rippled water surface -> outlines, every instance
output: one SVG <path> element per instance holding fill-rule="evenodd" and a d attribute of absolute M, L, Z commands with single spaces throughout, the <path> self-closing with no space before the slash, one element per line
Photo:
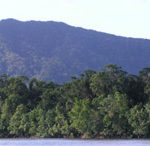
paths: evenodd
<path fill-rule="evenodd" d="M 19 139 L 1 139 L 0 142 L 0 146 L 150 146 L 150 140 L 70 140 L 54 139 L 39 140 L 35 140 Z"/>

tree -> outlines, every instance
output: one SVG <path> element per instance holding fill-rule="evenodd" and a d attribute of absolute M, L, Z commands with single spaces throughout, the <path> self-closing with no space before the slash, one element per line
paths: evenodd
<path fill-rule="evenodd" d="M 18 105 L 15 112 L 11 118 L 10 121 L 8 129 L 9 129 L 11 135 L 15 136 L 16 137 L 22 137 L 29 136 L 28 133 L 29 126 L 27 112 L 27 108 L 22 104 L 20 105 Z"/>
<path fill-rule="evenodd" d="M 126 113 L 128 110 L 128 103 L 126 95 L 125 95 L 121 93 L 117 92 L 113 95 L 109 95 L 109 96 L 102 99 L 101 100 L 99 105 L 99 109 L 102 114 L 103 112 L 103 131 L 101 132 L 104 137 L 118 137 L 120 138 L 127 137 L 129 132 L 128 131 L 129 125 L 126 117 Z"/>
<path fill-rule="evenodd" d="M 91 82 L 90 86 L 94 94 L 98 96 L 104 95 L 107 96 L 107 95 L 115 93 L 116 91 L 121 92 L 123 93 L 125 88 L 124 85 L 125 85 L 127 73 L 124 71 L 119 67 L 115 65 L 109 64 L 111 65 L 107 65 L 102 72 L 100 72 L 92 76 L 91 81 Z"/>
<path fill-rule="evenodd" d="M 139 72 L 139 76 L 142 81 L 143 81 L 144 87 L 144 92 L 148 95 L 146 96 L 150 96 L 150 68 L 145 68 Z"/>
<path fill-rule="evenodd" d="M 147 136 L 149 132 L 149 128 L 148 128 L 150 123 L 148 114 L 147 113 L 145 109 L 145 108 L 140 105 L 135 105 L 132 109 L 131 107 L 128 117 L 128 121 L 131 126 L 132 131 L 133 133 L 133 137 L 142 138 L 148 137 Z"/>
<path fill-rule="evenodd" d="M 144 104 L 147 100 L 148 99 L 146 94 L 144 92 L 144 85 L 141 79 L 137 76 L 133 75 L 129 75 L 127 79 L 127 82 L 125 84 L 125 93 L 127 94 L 128 98 L 129 104 L 131 107 L 137 104 Z"/>
<path fill-rule="evenodd" d="M 69 117 L 71 121 L 71 127 L 75 128 L 81 136 L 85 138 L 89 138 L 95 136 L 92 134 L 95 134 L 95 130 L 97 125 L 94 124 L 96 124 L 95 121 L 95 116 L 97 116 L 97 114 L 92 110 L 91 109 L 91 103 L 89 99 L 76 99 L 76 100 L 72 109 L 69 113 Z"/>

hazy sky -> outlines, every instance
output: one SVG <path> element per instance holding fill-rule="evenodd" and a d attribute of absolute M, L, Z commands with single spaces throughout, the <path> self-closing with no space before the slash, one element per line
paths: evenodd
<path fill-rule="evenodd" d="M 21 20 L 47 20 L 62 21 L 75 26 L 80 26 L 85 28 L 94 29 L 100 31 L 111 33 L 119 35 L 134 37 L 141 37 L 150 39 L 150 0 L 0 0 L 0 19 L 13 18 Z"/>

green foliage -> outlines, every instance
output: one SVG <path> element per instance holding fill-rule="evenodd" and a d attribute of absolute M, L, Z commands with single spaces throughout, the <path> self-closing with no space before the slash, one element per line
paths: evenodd
<path fill-rule="evenodd" d="M 128 104 L 126 95 L 122 94 L 118 92 L 117 92 L 112 96 L 109 95 L 106 99 L 105 97 L 101 102 L 101 107 L 104 113 L 103 122 L 104 127 L 103 134 L 109 137 L 113 137 L 111 138 L 115 137 L 113 136 L 122 138 L 124 137 L 128 137 L 128 129 L 129 127 L 128 122 L 126 117 L 126 113 L 128 110 Z"/>
<path fill-rule="evenodd" d="M 28 136 L 28 131 L 29 127 L 28 122 L 29 118 L 28 120 L 27 110 L 26 107 L 22 104 L 20 105 L 18 105 L 15 112 L 11 118 L 9 123 L 9 127 L 8 128 L 10 132 L 10 134 L 18 137 L 23 137 Z"/>
<path fill-rule="evenodd" d="M 91 120 L 90 101 L 87 99 L 82 99 L 80 100 L 76 100 L 72 109 L 69 113 L 69 116 L 72 124 L 70 125 L 74 128 L 77 129 L 78 132 L 82 134 L 91 132 Z"/>
<path fill-rule="evenodd" d="M 134 106 L 134 107 L 130 109 L 128 117 L 129 125 L 130 123 L 133 133 L 133 137 L 144 138 L 146 138 L 148 136 L 150 123 L 148 114 L 144 107 L 139 106 L 141 105 L 138 105 Z"/>
<path fill-rule="evenodd" d="M 90 85 L 93 92 L 98 96 L 103 95 L 107 96 L 108 95 L 117 92 L 115 91 L 124 92 L 125 88 L 125 83 L 127 78 L 126 76 L 126 72 L 122 71 L 121 68 L 111 64 L 112 65 L 107 65 L 102 72 L 100 72 L 92 76 L 92 81 Z"/>
<path fill-rule="evenodd" d="M 10 77 L 6 75 L 0 76 L 0 137 L 44 137 L 87 138 L 150 138 L 150 97 L 149 92 L 150 88 L 149 81 L 149 69 L 143 69 L 138 76 L 130 75 L 115 65 L 108 65 L 102 71 L 98 72 L 89 70 L 84 72 L 80 77 L 74 77 L 70 82 L 60 85 L 50 82 L 48 83 L 34 78 L 30 80 L 25 77 Z"/>

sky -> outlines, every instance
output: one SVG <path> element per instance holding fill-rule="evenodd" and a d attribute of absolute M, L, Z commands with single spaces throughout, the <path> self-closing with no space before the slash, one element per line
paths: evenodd
<path fill-rule="evenodd" d="M 123 36 L 141 38 L 146 38 L 150 39 L 150 0 L 0 0 L 0 20 L 3 19 L 12 18 L 24 21 L 31 20 L 52 21 L 50 20 L 64 22 L 71 25 L 95 30 L 109 33 Z"/>

